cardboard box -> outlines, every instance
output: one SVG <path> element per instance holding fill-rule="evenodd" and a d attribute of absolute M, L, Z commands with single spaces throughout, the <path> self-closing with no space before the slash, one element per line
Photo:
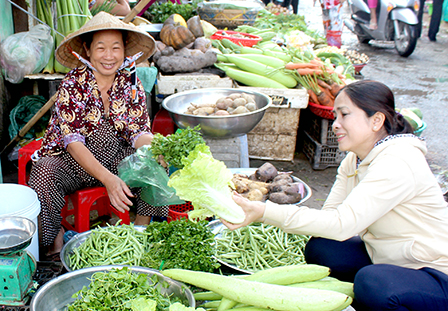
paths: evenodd
<path fill-rule="evenodd" d="M 160 73 L 158 73 L 156 85 L 158 94 L 169 95 L 188 90 L 203 88 L 233 88 L 233 81 L 231 78 L 227 77 L 222 78 L 216 74 L 202 73 L 192 73 L 169 75 L 163 75 Z"/>

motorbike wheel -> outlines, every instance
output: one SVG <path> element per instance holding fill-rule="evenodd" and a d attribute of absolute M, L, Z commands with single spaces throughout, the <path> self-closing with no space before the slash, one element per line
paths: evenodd
<path fill-rule="evenodd" d="M 415 25 L 410 25 L 400 21 L 397 22 L 399 27 L 398 32 L 400 34 L 399 38 L 394 37 L 395 47 L 400 56 L 407 57 L 412 54 L 416 46 L 417 40 L 417 30 Z"/>
<path fill-rule="evenodd" d="M 358 39 L 358 41 L 362 44 L 368 44 L 371 39 L 369 38 L 367 38 L 363 36 L 357 35 Z"/>

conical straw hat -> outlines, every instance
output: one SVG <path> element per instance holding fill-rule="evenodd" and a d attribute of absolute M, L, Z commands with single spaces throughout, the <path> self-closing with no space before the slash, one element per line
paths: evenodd
<path fill-rule="evenodd" d="M 69 47 L 83 57 L 88 59 L 81 37 L 82 34 L 104 30 L 109 30 L 113 29 L 118 30 L 123 30 L 127 31 L 127 41 L 125 44 L 125 56 L 131 56 L 143 51 L 143 55 L 136 61 L 138 63 L 146 60 L 151 57 L 155 50 L 155 41 L 152 36 L 132 24 L 128 24 L 123 22 L 109 13 L 101 12 L 97 14 L 83 26 L 78 30 L 66 36 L 63 41 L 55 51 L 57 60 L 66 67 L 71 68 L 75 68 L 83 64 L 71 53 Z"/>

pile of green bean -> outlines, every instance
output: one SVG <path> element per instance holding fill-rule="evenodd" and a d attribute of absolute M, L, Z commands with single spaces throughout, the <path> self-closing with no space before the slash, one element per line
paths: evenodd
<path fill-rule="evenodd" d="M 71 269 L 75 270 L 87 267 L 103 265 L 124 265 L 139 266 L 142 257 L 146 250 L 147 242 L 147 236 L 151 233 L 137 231 L 132 225 L 122 225 L 116 226 L 99 227 L 92 230 L 85 242 L 78 247 L 73 249 L 73 253 L 69 256 Z"/>
<path fill-rule="evenodd" d="M 250 225 L 233 231 L 223 229 L 221 236 L 215 238 L 217 251 L 216 256 L 219 260 L 235 266 L 240 269 L 252 272 L 273 268 L 275 267 L 305 263 L 303 252 L 305 246 L 310 237 L 308 236 L 291 234 L 287 233 L 276 227 L 260 223 L 254 223 Z"/>

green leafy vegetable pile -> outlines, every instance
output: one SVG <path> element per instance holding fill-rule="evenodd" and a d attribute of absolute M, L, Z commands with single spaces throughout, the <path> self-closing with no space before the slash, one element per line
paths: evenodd
<path fill-rule="evenodd" d="M 199 144 L 206 144 L 200 132 L 200 127 L 199 125 L 193 128 L 188 127 L 185 129 L 179 129 L 173 134 L 166 136 L 161 135 L 160 133 L 156 133 L 151 144 L 151 150 L 155 158 L 157 159 L 159 155 L 163 155 L 165 161 L 175 168 L 182 168 L 183 166 L 182 159 L 188 156 L 189 153 Z"/>
<path fill-rule="evenodd" d="M 159 270 L 175 268 L 187 269 L 197 271 L 201 271 L 212 272 L 220 266 L 214 257 L 215 251 L 213 244 L 214 240 L 214 235 L 208 226 L 207 228 L 208 221 L 203 221 L 193 222 L 189 220 L 177 220 L 169 222 L 152 222 L 147 226 L 146 231 L 148 234 L 148 243 L 149 251 L 144 254 L 141 261 L 141 265 Z"/>
<path fill-rule="evenodd" d="M 73 298 L 79 298 L 67 307 L 69 311 L 101 310 L 107 311 L 111 310 L 132 311 L 162 311 L 169 310 L 171 304 L 181 302 L 180 298 L 173 296 L 169 297 L 161 294 L 159 291 L 160 286 L 155 286 L 157 283 L 157 274 L 149 279 L 147 274 L 133 272 L 127 267 L 120 269 L 112 269 L 106 272 L 97 272 L 93 274 L 89 287 L 84 287 L 79 291 L 73 295 Z"/>

